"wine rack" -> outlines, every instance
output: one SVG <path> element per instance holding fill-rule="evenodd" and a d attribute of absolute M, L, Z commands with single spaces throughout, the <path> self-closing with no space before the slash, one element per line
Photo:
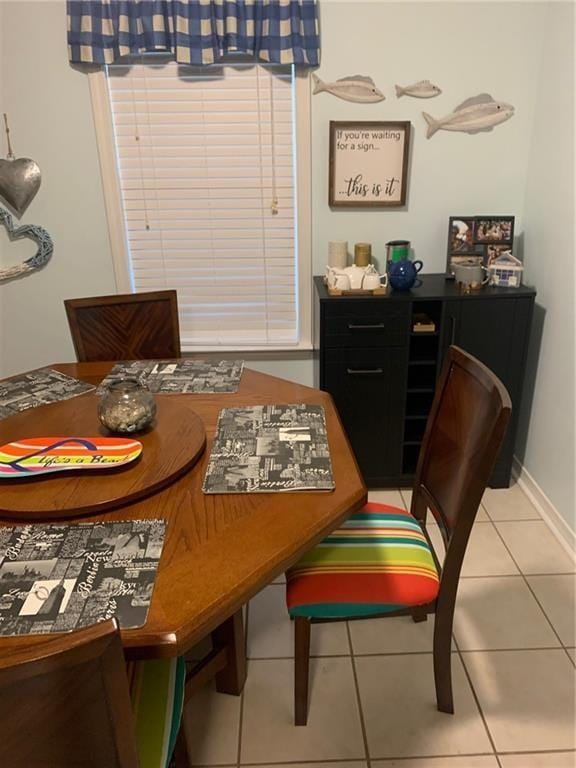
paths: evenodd
<path fill-rule="evenodd" d="M 409 344 L 407 382 L 402 445 L 402 473 L 406 475 L 414 475 L 429 413 L 433 400 L 436 380 L 439 374 L 440 340 L 442 305 L 441 301 L 430 301 L 428 302 L 414 302 L 411 320 L 411 330 Z M 424 327 L 433 327 L 433 330 L 414 330 L 418 327 L 417 322 L 424 315 L 430 322 Z"/>

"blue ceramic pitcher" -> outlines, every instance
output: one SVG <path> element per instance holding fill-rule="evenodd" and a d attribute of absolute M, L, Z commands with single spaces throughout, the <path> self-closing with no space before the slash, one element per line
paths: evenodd
<path fill-rule="evenodd" d="M 423 265 L 422 261 L 418 260 L 413 262 L 408 259 L 403 259 L 397 262 L 388 262 L 388 273 L 390 285 L 394 290 L 403 291 L 408 291 L 413 287 L 418 273 L 422 269 Z"/>

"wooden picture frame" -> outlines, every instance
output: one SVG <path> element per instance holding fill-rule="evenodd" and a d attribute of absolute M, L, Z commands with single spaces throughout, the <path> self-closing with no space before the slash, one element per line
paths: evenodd
<path fill-rule="evenodd" d="M 399 207 L 406 205 L 411 125 L 410 121 L 330 121 L 329 176 L 329 207 L 356 208 L 376 208 Z"/>

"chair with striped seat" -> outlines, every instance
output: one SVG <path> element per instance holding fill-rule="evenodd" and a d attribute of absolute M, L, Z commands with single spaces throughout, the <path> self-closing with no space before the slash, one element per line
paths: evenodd
<path fill-rule="evenodd" d="M 56 638 L 50 638 L 4 655 L 0 660 L 0 765 L 12 768 L 104 768 L 184 768 L 189 765 L 181 744 L 177 759 L 171 759 L 180 725 L 184 696 L 185 665 L 182 659 L 172 659 L 136 662 L 126 667 L 119 632 L 114 619 Z"/>
<path fill-rule="evenodd" d="M 435 613 L 433 653 L 437 703 L 439 711 L 454 713 L 451 674 L 451 640 L 454 609 L 460 571 L 473 522 L 504 436 L 511 411 L 509 395 L 499 379 L 480 362 L 453 345 L 448 351 L 428 420 L 419 458 L 410 512 L 383 504 L 369 503 L 303 557 L 287 574 L 287 608 L 295 624 L 295 721 L 297 725 L 306 725 L 308 710 L 310 629 L 312 623 L 410 614 L 415 621 L 425 621 L 429 613 Z M 446 551 L 442 568 L 426 532 L 426 516 L 429 509 L 439 526 Z"/>

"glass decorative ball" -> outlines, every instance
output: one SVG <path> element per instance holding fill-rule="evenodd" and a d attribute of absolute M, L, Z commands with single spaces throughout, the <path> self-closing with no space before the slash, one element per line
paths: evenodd
<path fill-rule="evenodd" d="M 154 397 L 144 383 L 136 379 L 127 378 L 110 383 L 101 397 L 98 406 L 98 415 L 101 423 L 111 432 L 122 434 L 130 434 L 143 431 L 153 423 L 156 415 L 156 405 Z"/>

